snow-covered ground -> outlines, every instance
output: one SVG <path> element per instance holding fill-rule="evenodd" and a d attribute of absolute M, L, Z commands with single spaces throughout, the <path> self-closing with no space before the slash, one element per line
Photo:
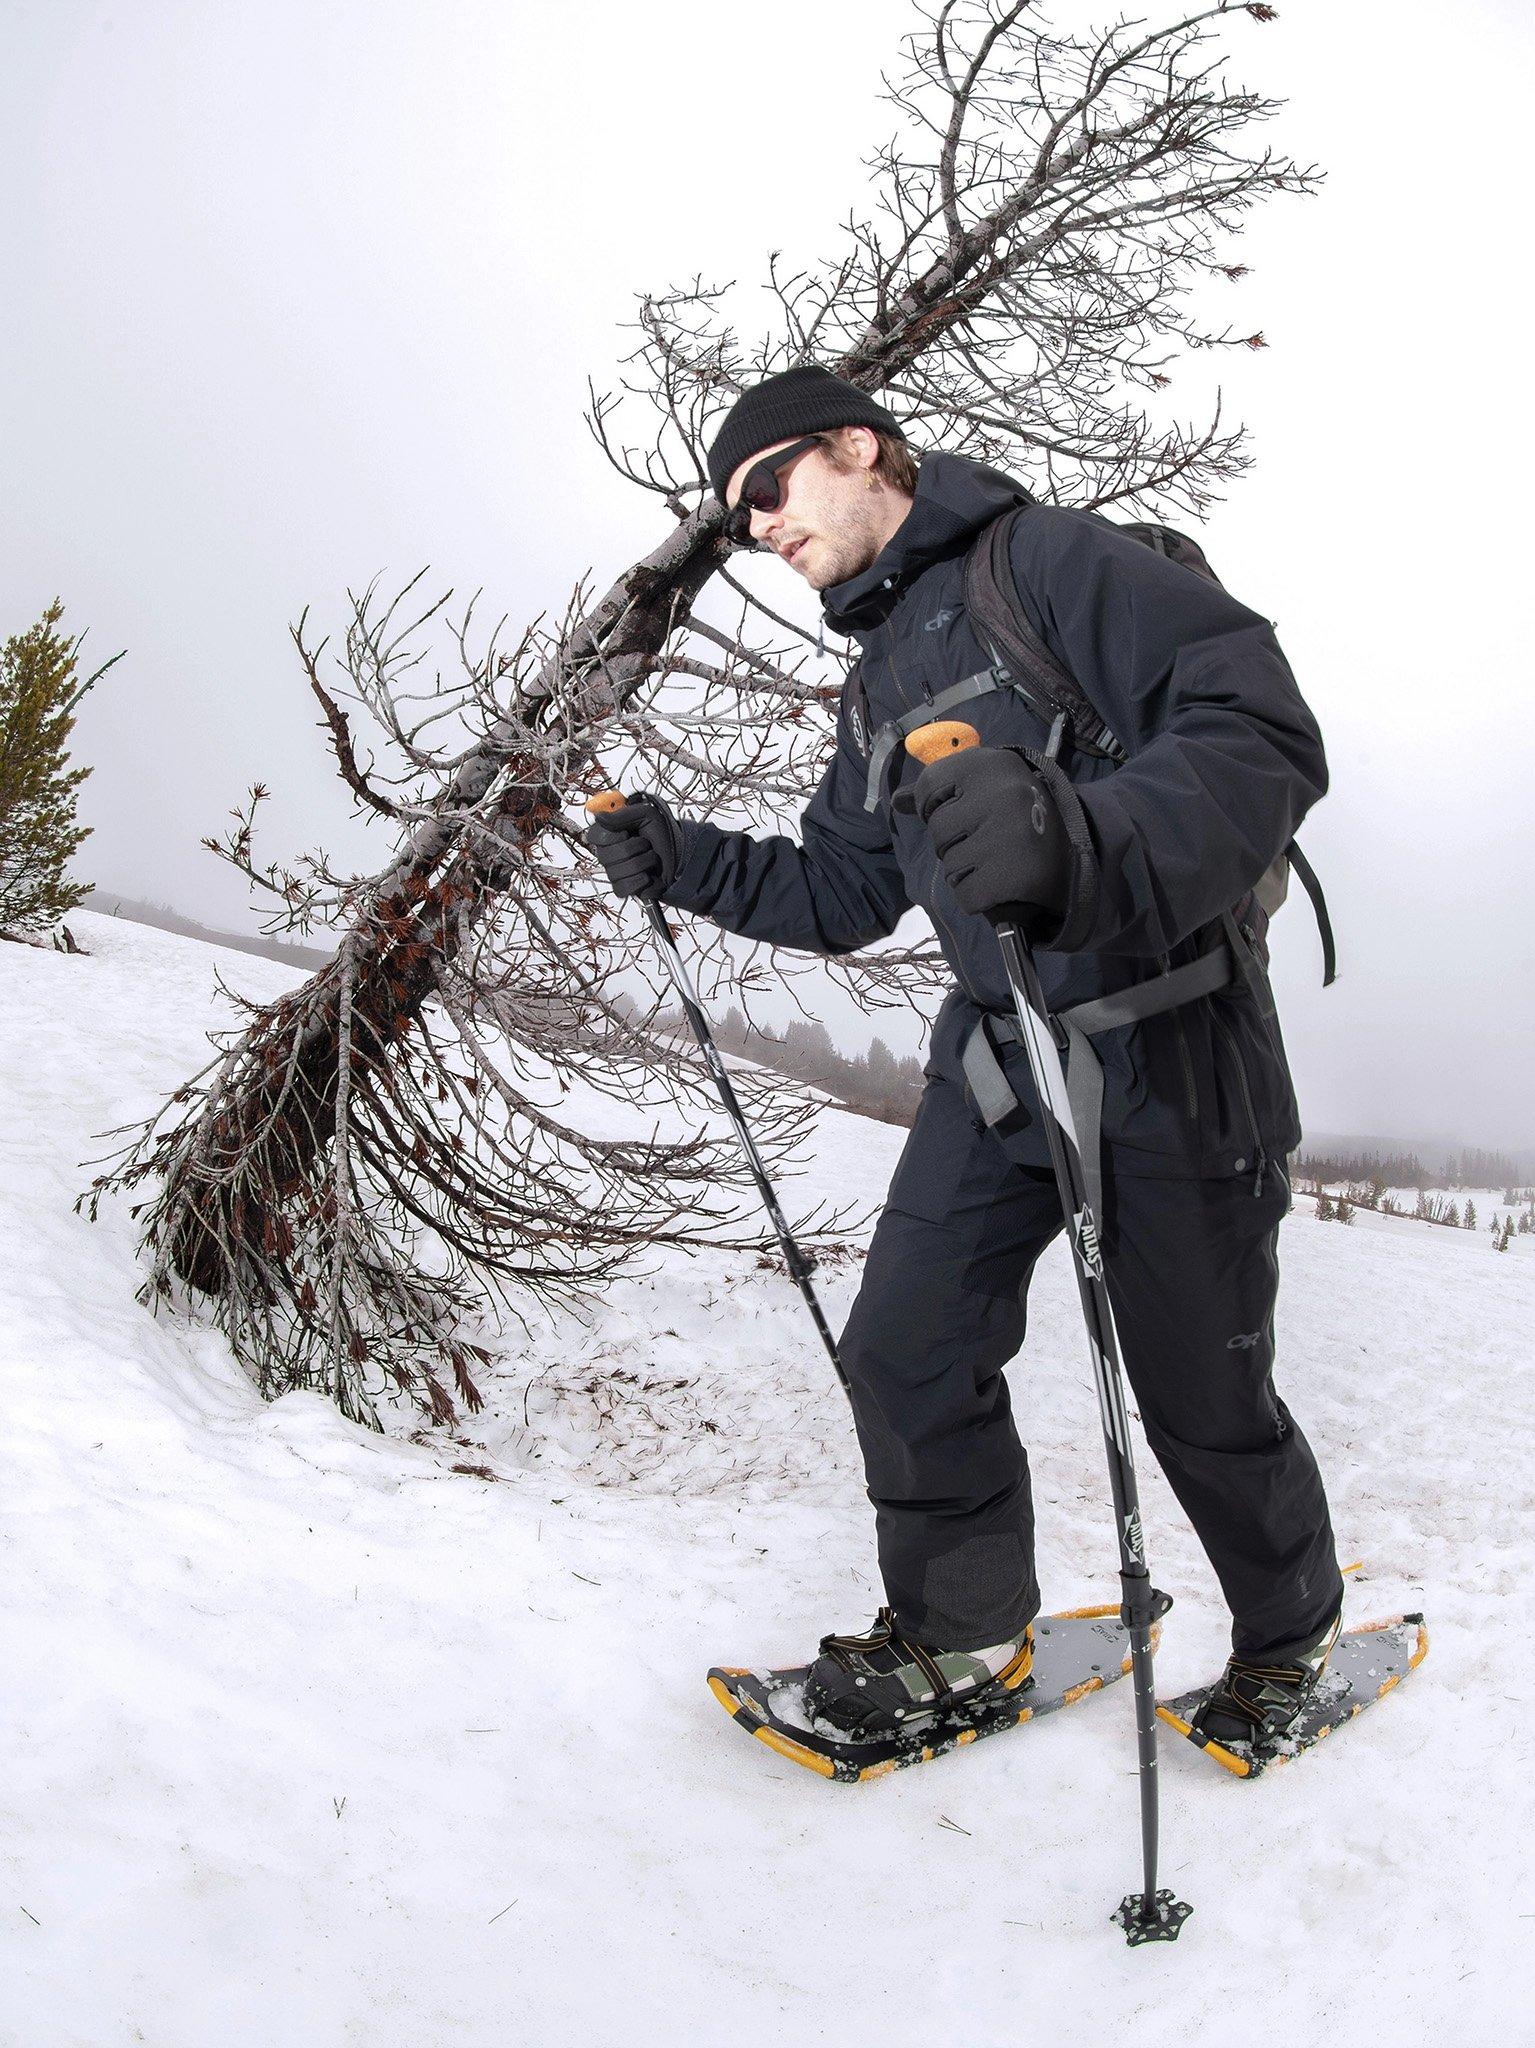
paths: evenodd
<path fill-rule="evenodd" d="M 869 1517 L 841 1398 L 792 1287 L 740 1256 L 673 1257 L 504 1357 L 462 1442 L 370 1435 L 311 1395 L 262 1404 L 216 1335 L 137 1306 L 133 1224 L 120 1206 L 94 1227 L 71 1212 L 97 1132 L 140 1116 L 205 1059 L 215 970 L 253 994 L 288 985 L 288 969 L 98 916 L 71 920 L 90 958 L 0 948 L 0 1312 L 4 1777 L 0 1777 L 0 2039 L 33 2048 L 363 2048 L 505 2048 L 505 2044 L 714 2042 L 744 2022 L 771 2039 L 1198 2043 L 1262 2037 L 1529 2040 L 1531 1750 L 1529 1437 L 1535 1243 L 1362 1216 L 1346 1231 L 1297 1206 L 1282 1234 L 1282 1387 L 1325 1462 L 1344 1557 L 1363 1559 L 1352 1615 L 1427 1609 L 1435 1648 L 1411 1684 L 1302 1763 L 1245 1786 L 1169 1738 L 1162 1751 L 1164 1877 L 1196 1910 L 1177 1945 L 1129 1951 L 1106 1917 L 1138 1875 L 1134 1731 L 1126 1686 L 1018 1734 L 861 1789 L 830 1786 L 742 1738 L 703 1687 L 710 1662 L 799 1661 L 826 1628 L 864 1623 L 878 1603 Z M 1059 1245 L 1040 1270 L 1014 1398 L 1034 1454 L 1048 1604 L 1115 1596 L 1100 1439 L 1068 1265 Z M 1177 1596 L 1158 1666 L 1164 1692 L 1216 1669 L 1226 1638 L 1214 1581 L 1146 1454 L 1140 1464 L 1156 1578 Z M 830 1109 L 791 1208 L 824 1196 L 878 1201 L 904 1134 Z M 857 1285 L 851 1260 L 822 1276 L 834 1319 Z"/>
<path fill-rule="evenodd" d="M 1397 1214 L 1382 1213 L 1358 1203 L 1350 1203 L 1353 1222 L 1397 1232 L 1419 1233 L 1464 1227 L 1468 1202 L 1474 1210 L 1473 1235 L 1479 1231 L 1484 1249 L 1493 1250 L 1492 1226 L 1495 1221 L 1500 1233 L 1510 1218 L 1513 1225 L 1507 1248 L 1508 1255 L 1535 1256 L 1535 1234 L 1519 1232 L 1520 1216 L 1531 1208 L 1528 1201 L 1509 1203 L 1504 1199 L 1507 1189 L 1469 1188 L 1459 1185 L 1423 1188 L 1422 1194 L 1447 1206 L 1453 1205 L 1458 1220 L 1454 1224 L 1433 1222 L 1413 1215 L 1420 1191 L 1416 1186 L 1387 1189 L 1386 1198 L 1395 1202 Z M 1295 1187 L 1296 1207 L 1314 1218 L 1317 1204 L 1313 1183 Z M 1323 1183 L 1323 1192 L 1334 1200 L 1350 1197 L 1350 1183 Z"/>

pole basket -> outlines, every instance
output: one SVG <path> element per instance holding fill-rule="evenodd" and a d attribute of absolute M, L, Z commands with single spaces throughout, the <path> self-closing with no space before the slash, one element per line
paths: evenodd
<path fill-rule="evenodd" d="M 1111 1916 L 1112 1922 L 1125 1930 L 1128 1945 L 1137 1946 L 1152 1941 L 1171 1942 L 1176 1940 L 1184 1923 L 1193 1910 L 1191 1906 L 1176 1899 L 1169 1889 L 1156 1891 L 1148 1913 L 1146 1894 L 1129 1894 Z"/>

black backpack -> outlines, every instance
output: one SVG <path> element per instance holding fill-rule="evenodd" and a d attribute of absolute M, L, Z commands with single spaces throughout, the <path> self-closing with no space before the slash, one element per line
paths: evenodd
<path fill-rule="evenodd" d="M 856 665 L 848 679 L 855 736 L 870 758 L 867 809 L 876 808 L 886 761 L 908 731 L 957 709 L 961 703 L 999 687 L 1010 687 L 1026 700 L 1049 728 L 1064 720 L 1062 738 L 1081 751 L 1122 765 L 1128 753 L 1076 680 L 1039 637 L 1018 600 L 1009 551 L 1015 522 L 1033 509 L 1028 503 L 1003 513 L 981 532 L 965 561 L 963 589 L 964 605 L 992 652 L 994 667 L 938 693 L 933 702 L 868 736 L 867 705 Z M 1266 966 L 1268 921 L 1286 899 L 1291 870 L 1299 877 L 1314 908 L 1323 946 L 1325 987 L 1336 978 L 1336 952 L 1321 882 L 1293 839 L 1232 913 L 1233 919 Z M 1109 522 L 1101 523 L 1138 541 L 1207 580 L 1221 584 L 1198 542 L 1176 530 L 1153 522 Z"/>

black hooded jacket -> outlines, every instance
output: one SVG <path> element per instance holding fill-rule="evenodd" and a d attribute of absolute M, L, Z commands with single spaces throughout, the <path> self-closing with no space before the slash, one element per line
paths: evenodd
<path fill-rule="evenodd" d="M 1038 505 L 1016 523 L 1011 556 L 1020 599 L 1035 630 L 1069 670 L 1129 753 L 1123 766 L 1067 748 L 1061 794 L 1092 843 L 1061 924 L 1036 946 L 1043 991 L 1053 1010 L 1124 988 L 1195 957 L 1210 940 L 1209 923 L 1242 900 L 1289 841 L 1328 783 L 1321 738 L 1268 622 L 1201 577 L 1089 515 Z M 868 735 L 844 692 L 833 756 L 801 820 L 801 844 L 684 819 L 682 864 L 664 899 L 755 940 L 836 956 L 885 937 L 913 905 L 929 913 L 957 982 L 934 1027 L 927 1072 L 961 1081 L 960 1050 L 983 1009 L 1007 1015 L 1011 1001 L 995 936 L 986 920 L 959 910 L 918 819 L 891 813 L 892 793 L 921 770 L 898 748 L 886 770 L 877 809 L 865 809 Z M 1184 1177 L 1250 1173 L 1294 1150 L 1300 1126 L 1277 1022 L 1242 984 L 1094 1040 L 1104 1068 L 1103 1135 L 1118 1172 Z M 878 727 L 990 662 L 962 603 L 963 560 L 978 531 L 1028 494 L 1010 477 L 961 457 L 932 452 L 922 457 L 912 511 L 867 571 L 822 593 L 827 624 L 861 642 L 869 727 Z M 1041 751 L 1048 736 L 1040 716 L 1007 688 L 959 709 L 987 744 Z M 1018 1156 L 1046 1166 L 1049 1154 L 1022 1048 L 1005 1050 L 1006 1073 L 1020 1101 Z"/>

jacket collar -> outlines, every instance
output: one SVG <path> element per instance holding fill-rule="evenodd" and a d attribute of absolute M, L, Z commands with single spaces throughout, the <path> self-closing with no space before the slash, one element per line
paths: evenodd
<path fill-rule="evenodd" d="M 979 531 L 1013 506 L 1030 502 L 1029 492 L 1016 480 L 981 463 L 939 450 L 921 456 L 912 509 L 878 556 L 865 571 L 821 593 L 826 622 L 835 631 L 864 638 L 886 618 L 903 588 L 930 564 L 964 550 Z"/>

